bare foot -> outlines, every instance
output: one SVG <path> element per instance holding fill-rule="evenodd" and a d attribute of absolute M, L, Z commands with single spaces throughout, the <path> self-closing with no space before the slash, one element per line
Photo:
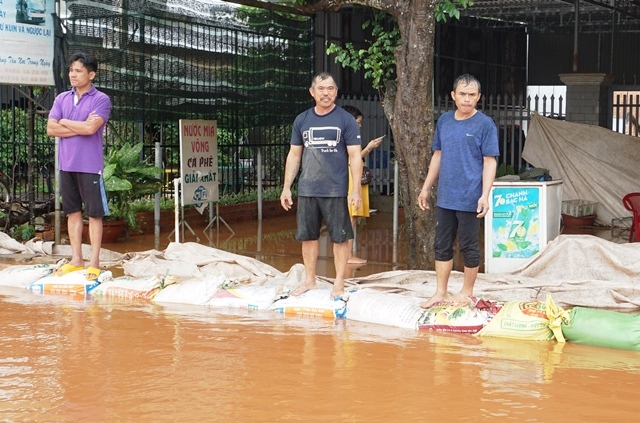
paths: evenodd
<path fill-rule="evenodd" d="M 356 256 L 350 256 L 347 263 L 349 264 L 356 265 L 363 265 L 367 263 L 367 260 L 365 259 L 360 258 Z"/>
<path fill-rule="evenodd" d="M 316 288 L 315 284 L 312 285 L 305 282 L 299 286 L 292 292 L 291 292 L 290 296 L 298 296 L 303 294 L 308 291 Z"/>
<path fill-rule="evenodd" d="M 469 297 L 469 296 L 462 293 L 459 293 L 449 297 L 448 302 L 457 303 L 472 303 L 472 302 Z"/>
<path fill-rule="evenodd" d="M 420 303 L 420 307 L 426 309 L 431 307 L 437 303 L 447 301 L 448 298 L 446 294 L 436 294 L 433 296 L 428 300 L 424 302 Z"/>
<path fill-rule="evenodd" d="M 335 290 L 335 287 L 334 290 L 332 290 L 330 298 L 333 300 L 341 298 L 344 294 L 344 289 L 340 290 Z"/>

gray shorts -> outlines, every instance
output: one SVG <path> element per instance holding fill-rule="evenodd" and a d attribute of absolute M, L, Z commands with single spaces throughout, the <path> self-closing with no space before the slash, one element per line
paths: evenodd
<path fill-rule="evenodd" d="M 327 226 L 331 241 L 336 244 L 341 244 L 349 240 L 354 238 L 353 230 L 351 224 L 347 201 L 347 197 L 298 197 L 297 214 L 296 213 L 297 225 L 296 239 L 299 241 L 305 241 L 318 240 L 320 236 L 320 231 L 323 218 Z"/>

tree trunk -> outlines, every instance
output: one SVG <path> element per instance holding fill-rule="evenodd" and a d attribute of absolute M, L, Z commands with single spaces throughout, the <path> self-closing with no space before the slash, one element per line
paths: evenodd
<path fill-rule="evenodd" d="M 398 21 L 403 43 L 396 49 L 395 55 L 397 70 L 397 91 L 394 98 L 388 98 L 390 104 L 385 104 L 385 112 L 390 121 L 394 138 L 396 156 L 399 166 L 400 184 L 409 241 L 408 255 L 408 265 L 410 269 L 434 269 L 434 256 L 433 247 L 435 220 L 435 198 L 431 198 L 429 211 L 420 210 L 417 199 L 426 176 L 431 155 L 431 148 L 435 127 L 432 100 L 433 63 L 435 34 L 434 0 L 414 0 L 407 2 L 408 6 L 399 13 L 391 12 Z"/>

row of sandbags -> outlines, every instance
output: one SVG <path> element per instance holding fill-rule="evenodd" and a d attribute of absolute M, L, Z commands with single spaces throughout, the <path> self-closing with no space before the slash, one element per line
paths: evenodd
<path fill-rule="evenodd" d="M 116 301 L 120 299 L 142 299 L 161 304 L 176 303 L 206 306 L 221 309 L 228 308 L 254 310 L 269 310 L 291 316 L 341 318 L 404 328 L 453 332 L 514 339 L 566 341 L 589 345 L 640 351 L 640 315 L 580 307 L 575 307 L 568 311 L 556 307 L 549 294 L 546 301 L 509 301 L 505 303 L 471 298 L 472 302 L 439 304 L 427 309 L 420 308 L 421 298 L 363 288 L 350 290 L 341 298 L 330 300 L 331 285 L 320 287 L 295 297 L 289 295 L 287 280 L 299 280 L 303 267 L 295 267 L 275 283 L 259 285 L 232 280 L 223 275 L 188 277 L 176 277 L 169 274 L 152 276 L 144 278 L 127 276 L 113 278 L 111 272 L 103 270 L 97 279 L 87 281 L 84 269 L 61 276 L 53 276 L 56 265 L 41 264 L 12 266 L 0 271 L 0 285 L 25 288 L 35 294 L 50 295 L 61 295 L 81 300 L 99 296 Z"/>

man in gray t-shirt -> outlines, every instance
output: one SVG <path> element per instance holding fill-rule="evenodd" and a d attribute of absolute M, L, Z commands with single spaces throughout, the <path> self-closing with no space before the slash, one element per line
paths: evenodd
<path fill-rule="evenodd" d="M 309 91 L 316 103 L 314 107 L 298 115 L 294 122 L 289 153 L 287 157 L 283 190 L 280 198 L 282 207 L 287 211 L 293 206 L 291 187 L 301 168 L 298 184 L 297 228 L 296 239 L 302 242 L 302 252 L 305 269 L 305 281 L 290 294 L 296 296 L 316 287 L 316 266 L 321 223 L 325 221 L 333 246 L 336 277 L 330 298 L 339 298 L 344 292 L 344 279 L 349 253 L 349 241 L 353 236 L 348 207 L 360 208 L 361 202 L 360 184 L 354 184 L 352 192 L 348 194 L 348 174 L 350 170 L 354 181 L 360 181 L 362 172 L 360 130 L 354 117 L 335 104 L 338 88 L 331 74 L 323 72 L 314 77 Z"/>

